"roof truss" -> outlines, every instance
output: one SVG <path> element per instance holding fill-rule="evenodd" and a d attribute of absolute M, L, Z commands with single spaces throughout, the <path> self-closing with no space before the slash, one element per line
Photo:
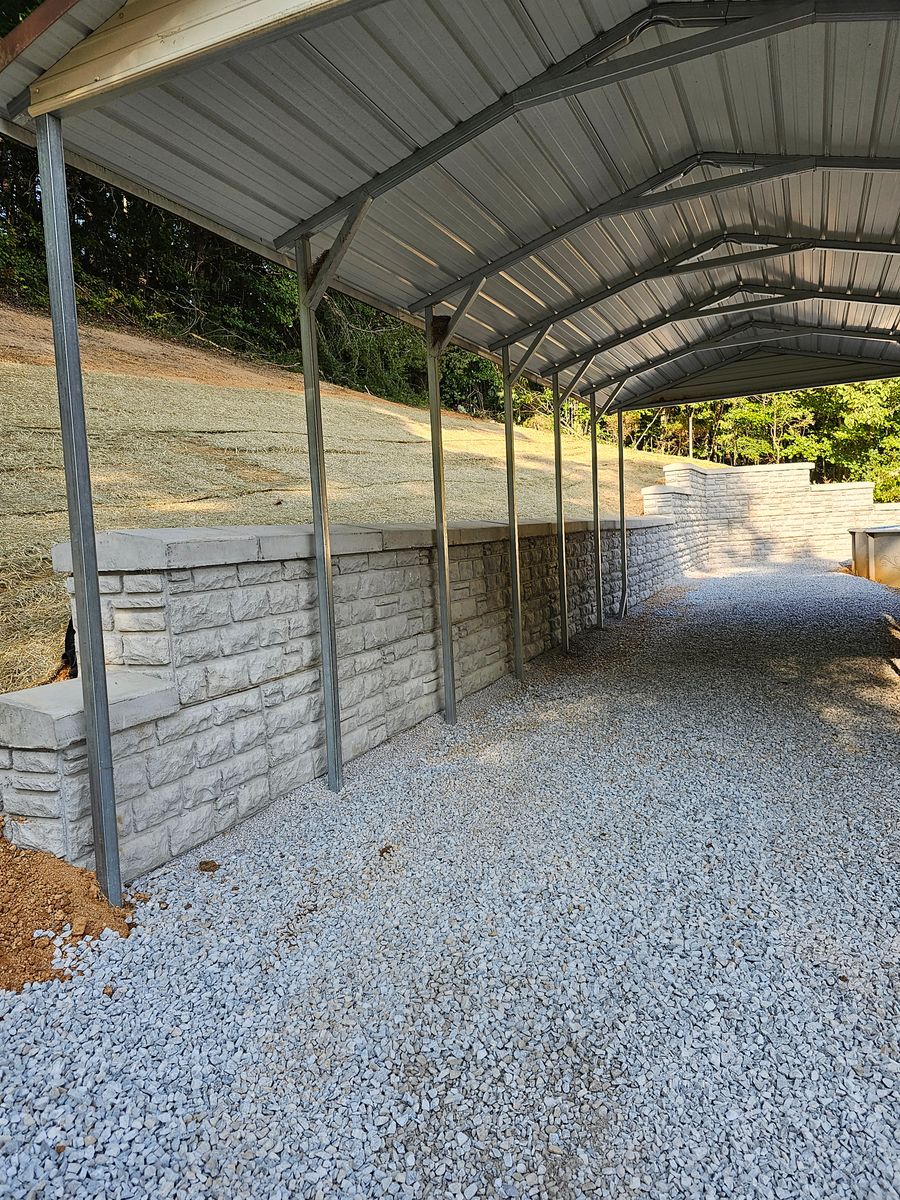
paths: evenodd
<path fill-rule="evenodd" d="M 752 321 L 696 342 L 690 343 L 678 350 L 641 362 L 638 366 L 611 374 L 582 390 L 579 395 L 586 398 L 593 391 L 602 391 L 612 387 L 622 387 L 631 380 L 658 368 L 668 365 L 682 358 L 701 353 L 753 346 L 797 339 L 806 336 L 820 336 L 831 339 L 847 339 L 873 342 L 900 348 L 900 334 L 867 330 L 856 330 L 834 326 L 816 326 Z"/>
<path fill-rule="evenodd" d="M 854 0 L 734 0 L 730 3 L 704 3 L 694 0 L 650 6 L 597 37 L 554 66 L 499 99 L 313 215 L 298 222 L 274 241 L 278 248 L 337 220 L 365 196 L 379 197 L 520 111 L 541 104 L 619 83 L 815 23 L 892 19 L 900 15 L 898 0 L 864 6 Z M 610 61 L 611 57 L 650 26 L 663 23 L 679 27 L 706 26 L 706 31 Z"/>
<path fill-rule="evenodd" d="M 683 388 L 723 369 L 759 355 L 760 347 L 752 345 L 745 351 L 740 350 L 724 362 L 718 362 L 701 367 L 662 387 L 651 388 L 633 395 L 613 405 L 610 411 L 615 412 L 654 407 L 681 407 L 687 404 L 722 399 L 729 399 L 737 395 L 752 395 L 762 391 L 767 394 L 785 387 L 795 390 L 799 387 L 818 386 L 814 383 L 798 384 L 795 380 L 780 386 L 768 381 L 763 389 L 748 387 L 735 390 L 723 387 L 719 392 L 698 397 L 694 400 L 672 400 L 666 395 L 672 388 Z M 886 363 L 838 352 L 805 351 L 799 352 L 773 347 L 771 352 L 788 358 L 820 359 L 831 364 L 865 365 L 865 369 L 852 373 L 855 379 L 889 378 L 896 375 L 900 366 L 900 359 Z"/>
<path fill-rule="evenodd" d="M 560 362 L 544 367 L 544 374 L 562 373 L 578 367 L 586 360 L 622 346 L 675 323 L 711 317 L 728 316 L 813 300 L 872 304 L 900 308 L 900 295 L 877 294 L 852 290 L 809 289 L 744 281 L 722 291 L 711 291 L 697 301 L 616 335 Z M 742 293 L 752 293 L 760 298 L 740 300 L 732 304 L 722 303 Z"/>
<path fill-rule="evenodd" d="M 699 273 L 722 268 L 731 268 L 812 250 L 891 255 L 900 253 L 900 244 L 859 242 L 843 239 L 804 237 L 793 238 L 782 236 L 727 231 L 696 244 L 666 260 L 602 288 L 549 315 L 494 342 L 491 347 L 493 351 L 530 339 L 540 332 L 548 332 L 556 324 L 569 319 L 588 309 L 598 306 L 637 285 L 659 279 Z M 724 245 L 745 245 L 761 247 L 746 252 L 709 258 L 699 257 Z"/>
<path fill-rule="evenodd" d="M 466 275 L 418 300 L 410 306 L 411 311 L 417 312 L 430 305 L 434 306 L 465 289 L 477 278 L 489 277 L 508 270 L 554 243 L 601 219 L 635 213 L 703 198 L 813 171 L 900 171 L 900 158 L 784 155 L 741 155 L 716 151 L 698 153 L 653 176 L 626 192 L 608 199 L 516 248 L 478 267 Z M 700 166 L 731 166 L 746 168 L 716 179 L 706 180 L 676 188 L 665 186 L 678 178 L 682 178 Z"/>

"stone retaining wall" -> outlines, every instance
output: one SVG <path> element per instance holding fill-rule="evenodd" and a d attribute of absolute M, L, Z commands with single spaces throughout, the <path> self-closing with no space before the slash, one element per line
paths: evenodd
<path fill-rule="evenodd" d="M 98 546 L 118 814 L 124 876 L 127 880 L 203 842 L 325 771 L 313 539 L 309 527 L 196 529 L 102 534 Z M 333 530 L 336 617 L 345 758 L 352 758 L 441 709 L 441 664 L 432 530 L 417 527 Z M 70 681 L 0 697 L 0 799 L 7 836 L 19 845 L 47 849 L 83 866 L 92 864 L 92 834 L 80 682 Z M 459 696 L 477 691 L 508 672 L 511 658 L 508 543 L 505 524 L 457 526 L 450 533 L 455 666 Z M 521 527 L 524 653 L 531 659 L 560 640 L 554 525 Z M 629 520 L 629 569 L 632 599 L 636 604 L 679 576 L 674 520 L 666 516 Z M 574 634 L 594 624 L 594 601 L 591 525 L 572 521 L 567 525 L 570 627 Z M 618 537 L 613 521 L 604 521 L 605 609 L 612 611 L 619 596 Z M 58 570 L 72 570 L 67 546 L 53 555 Z"/>
<path fill-rule="evenodd" d="M 219 833 L 325 770 L 313 534 L 307 526 L 133 531 L 100 535 L 98 548 L 120 835 L 125 877 L 130 879 Z M 716 569 L 736 563 L 815 557 L 833 560 L 848 557 L 850 526 L 899 523 L 900 505 L 874 505 L 871 483 L 810 486 L 808 463 L 724 470 L 681 463 L 665 468 L 666 484 L 643 489 L 646 516 L 628 519 L 630 599 L 635 606 L 691 568 Z M 378 529 L 341 527 L 332 535 L 344 755 L 350 759 L 440 710 L 442 678 L 432 530 L 413 526 Z M 0 804 L 7 836 L 19 845 L 48 849 L 79 864 L 92 863 L 92 837 L 80 683 L 72 681 L 0 697 Z M 450 532 L 454 651 L 459 696 L 470 695 L 510 671 L 509 560 L 505 523 L 459 525 Z M 554 525 L 546 523 L 521 526 L 524 651 L 531 659 L 560 641 Z M 590 523 L 570 522 L 567 526 L 570 627 L 575 634 L 595 623 Z M 620 592 L 619 541 L 615 521 L 603 520 L 604 611 L 614 612 Z M 53 552 L 56 569 L 71 572 L 67 546 Z"/>
<path fill-rule="evenodd" d="M 642 489 L 644 513 L 673 516 L 677 523 L 676 539 L 681 567 L 719 570 L 734 564 L 814 558 L 837 562 L 850 558 L 850 528 L 862 524 L 892 524 L 900 521 L 900 504 L 874 503 L 872 482 L 815 485 L 810 482 L 812 463 L 793 463 L 731 468 L 708 467 L 681 462 L 664 466 L 665 484 Z"/>

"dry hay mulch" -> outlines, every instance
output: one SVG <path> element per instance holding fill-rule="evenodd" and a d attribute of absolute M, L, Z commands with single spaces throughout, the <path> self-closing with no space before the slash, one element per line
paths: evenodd
<path fill-rule="evenodd" d="M 303 523 L 312 519 L 300 375 L 101 326 L 82 329 L 95 515 L 97 529 Z M 58 671 L 70 604 L 62 580 L 53 573 L 49 547 L 68 538 L 58 407 L 48 318 L 0 305 L 0 404 L 5 418 L 0 464 L 0 693 L 41 684 Z M 428 412 L 326 384 L 323 390 L 332 521 L 365 525 L 421 521 L 432 492 Z M 449 412 L 443 415 L 450 520 L 506 520 L 503 427 L 499 423 Z M 520 519 L 544 520 L 553 507 L 552 435 L 548 428 L 517 429 Z M 589 439 L 566 437 L 566 510 L 571 517 L 591 516 Z M 631 512 L 642 512 L 640 488 L 658 480 L 662 463 L 672 458 L 626 449 L 626 493 Z M 607 512 L 616 505 L 612 444 L 600 443 L 602 504 Z"/>
<path fill-rule="evenodd" d="M 96 938 L 107 928 L 126 938 L 129 933 L 126 909 L 113 907 L 101 893 L 94 873 L 86 869 L 77 868 L 46 852 L 20 849 L 0 836 L 0 990 L 19 991 L 27 983 L 68 977 L 66 972 L 53 966 L 55 947 L 52 937 L 34 937 L 35 931 L 61 933 L 66 925 L 70 927 L 69 942 L 73 944 L 86 937 Z"/>

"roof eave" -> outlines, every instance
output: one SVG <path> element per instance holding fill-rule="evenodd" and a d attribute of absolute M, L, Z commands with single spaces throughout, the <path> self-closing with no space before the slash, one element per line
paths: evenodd
<path fill-rule="evenodd" d="M 35 41 L 52 28 L 52 26 L 78 4 L 80 0 L 43 0 L 43 2 L 0 40 L 0 74 L 32 46 Z"/>

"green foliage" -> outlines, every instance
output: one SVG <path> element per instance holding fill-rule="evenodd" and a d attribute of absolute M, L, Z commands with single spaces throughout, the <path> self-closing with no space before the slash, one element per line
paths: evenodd
<path fill-rule="evenodd" d="M 33 155 L 6 141 L 0 141 L 0 288 L 5 296 L 34 306 L 45 306 L 48 302 L 47 284 L 40 213 L 36 198 L 36 166 Z"/>
<path fill-rule="evenodd" d="M 4 36 L 10 31 L 34 9 L 38 6 L 40 0 L 0 0 L 0 37 Z"/>
<path fill-rule="evenodd" d="M 457 347 L 451 347 L 443 356 L 441 367 L 441 390 L 443 403 L 473 414 L 502 417 L 503 407 L 503 393 L 500 373 L 495 364 L 479 356 L 473 355 Z"/>
<path fill-rule="evenodd" d="M 173 338 L 204 340 L 251 358 L 260 358 L 296 369 L 301 366 L 299 330 L 296 321 L 296 280 L 290 271 L 84 174 L 68 171 L 77 293 L 81 311 L 93 317 L 139 326 Z M 407 404 L 424 405 L 428 399 L 423 334 L 408 324 L 340 294 L 328 293 L 319 313 L 319 351 L 321 372 L 333 382 Z M 48 302 L 35 152 L 12 142 L 0 139 L 0 296 L 13 303 L 45 308 Z M 493 363 L 454 347 L 443 357 L 442 394 L 445 405 L 494 415 L 503 407 L 499 373 Z"/>
<path fill-rule="evenodd" d="M 420 406 L 427 404 L 427 384 L 425 345 L 421 333 L 403 322 L 384 315 L 354 299 L 330 291 L 319 310 L 319 346 L 320 368 L 324 376 L 338 384 L 401 402 Z"/>
<path fill-rule="evenodd" d="M 889 379 L 695 404 L 693 408 L 694 456 L 732 464 L 810 461 L 815 464 L 815 478 L 822 483 L 872 479 L 878 501 L 900 500 L 900 379 Z M 688 454 L 689 409 L 684 409 L 634 414 L 637 418 L 629 439 L 634 446 L 646 434 L 642 447 L 663 453 Z"/>

